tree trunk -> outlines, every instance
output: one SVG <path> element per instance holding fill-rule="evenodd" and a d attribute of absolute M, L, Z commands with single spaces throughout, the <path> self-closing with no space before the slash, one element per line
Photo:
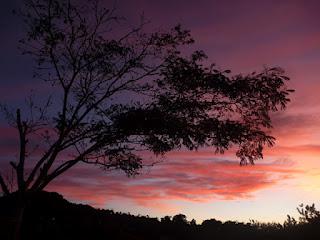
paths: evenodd
<path fill-rule="evenodd" d="M 17 192 L 17 202 L 15 216 L 15 220 L 16 218 L 13 235 L 13 240 L 21 240 L 23 236 L 22 235 L 22 231 L 24 215 L 25 210 L 26 206 L 27 196 L 23 193 L 19 192 L 18 194 Z"/>

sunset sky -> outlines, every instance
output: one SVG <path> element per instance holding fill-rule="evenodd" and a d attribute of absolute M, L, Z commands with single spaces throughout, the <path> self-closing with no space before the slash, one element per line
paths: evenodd
<path fill-rule="evenodd" d="M 222 69 L 229 69 L 235 74 L 262 70 L 266 66 L 281 66 L 290 78 L 289 87 L 297 91 L 290 96 L 292 100 L 286 111 L 277 113 L 272 116 L 274 127 L 272 133 L 277 139 L 275 148 L 265 149 L 265 157 L 254 166 L 240 167 L 239 162 L 232 150 L 222 155 L 215 155 L 213 149 L 201 149 L 197 152 L 178 151 L 169 153 L 156 166 L 144 169 L 141 175 L 129 179 L 123 174 L 108 172 L 82 165 L 62 176 L 52 183 L 46 190 L 60 192 L 69 200 L 85 203 L 101 208 L 107 208 L 119 211 L 158 217 L 180 213 L 186 214 L 189 220 L 193 218 L 200 222 L 205 219 L 233 220 L 244 221 L 254 220 L 283 222 L 288 214 L 295 216 L 297 206 L 301 203 L 309 204 L 314 202 L 320 209 L 320 40 L 320 2 L 315 0 L 270 0 L 262 1 L 252 0 L 230 1 L 199 0 L 195 1 L 175 0 L 128 0 L 103 1 L 107 7 L 115 4 L 118 14 L 126 17 L 131 24 L 138 22 L 140 14 L 144 13 L 145 18 L 151 21 L 147 28 L 154 29 L 166 29 L 180 23 L 191 32 L 196 41 L 192 49 L 203 49 L 209 57 L 209 61 L 217 64 Z M 21 0 L 12 0 L 0 2 L 0 103 L 6 103 L 13 107 L 22 106 L 25 97 L 32 91 L 44 95 L 49 91 L 45 84 L 32 77 L 32 61 L 17 50 L 17 43 L 24 33 L 21 20 L 10 12 L 21 4 Z M 0 169 L 6 169 L 9 161 L 17 157 L 17 144 L 16 132 L 7 125 L 2 115 L 0 115 Z"/>

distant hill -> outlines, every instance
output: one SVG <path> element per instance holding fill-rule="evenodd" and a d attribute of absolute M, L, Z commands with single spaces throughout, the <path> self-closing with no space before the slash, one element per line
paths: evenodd
<path fill-rule="evenodd" d="M 27 199 L 27 205 L 24 210 L 22 228 L 21 233 L 22 239 L 69 240 L 73 239 L 77 240 L 86 239 L 92 240 L 96 239 L 127 240 L 183 240 L 193 239 L 197 240 L 218 239 L 235 239 L 239 240 L 243 239 L 250 240 L 257 239 L 261 240 L 274 239 L 320 239 L 320 221 L 316 219 L 310 223 L 303 223 L 288 222 L 285 226 L 277 224 L 243 223 L 227 221 L 223 223 L 214 219 L 204 221 L 201 225 L 197 225 L 194 221 L 188 222 L 185 215 L 180 214 L 172 217 L 165 217 L 160 220 L 144 216 L 135 216 L 128 214 L 120 213 L 116 213 L 111 210 L 96 209 L 90 206 L 86 205 L 70 203 L 57 193 L 43 192 L 30 195 Z M 18 204 L 17 197 L 14 195 L 0 198 L 0 240 L 12 239 L 14 229 L 18 218 L 17 214 Z"/>

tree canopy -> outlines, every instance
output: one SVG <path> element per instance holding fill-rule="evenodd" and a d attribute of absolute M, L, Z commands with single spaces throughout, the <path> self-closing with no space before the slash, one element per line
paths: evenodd
<path fill-rule="evenodd" d="M 238 148 L 237 154 L 241 164 L 249 164 L 262 157 L 263 146 L 273 146 L 275 139 L 268 131 L 272 126 L 270 113 L 285 109 L 292 91 L 285 86 L 288 79 L 283 69 L 276 67 L 268 68 L 256 73 L 232 75 L 229 70 L 221 70 L 213 64 L 209 64 L 206 54 L 202 51 L 196 51 L 186 57 L 180 50 L 195 42 L 190 33 L 178 25 L 167 31 L 146 32 L 144 27 L 146 23 L 142 20 L 140 25 L 125 32 L 118 29 L 126 23 L 113 9 L 107 9 L 96 1 L 89 1 L 85 3 L 69 0 L 25 0 L 25 6 L 20 13 L 27 27 L 26 37 L 19 43 L 24 53 L 32 56 L 35 61 L 35 77 L 44 80 L 53 87 L 52 96 L 45 105 L 40 107 L 31 100 L 29 104 L 33 114 L 23 115 L 18 108 L 11 122 L 18 130 L 20 143 L 18 160 L 10 162 L 17 176 L 17 189 L 22 192 L 42 190 L 55 178 L 78 163 L 94 164 L 105 169 L 121 169 L 129 175 L 135 174 L 144 164 L 142 151 L 149 151 L 157 155 L 162 155 L 175 149 L 197 150 L 201 147 L 211 147 L 221 153 L 233 146 Z M 41 137 L 41 153 L 34 162 L 29 155 L 30 141 L 34 136 Z M 0 183 L 4 193 L 9 194 L 10 190 L 0 174 Z"/>

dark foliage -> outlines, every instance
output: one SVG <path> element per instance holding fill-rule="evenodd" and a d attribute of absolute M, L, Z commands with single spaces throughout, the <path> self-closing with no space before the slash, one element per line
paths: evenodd
<path fill-rule="evenodd" d="M 189 32 L 178 25 L 170 30 L 148 33 L 144 31 L 144 21 L 137 27 L 124 32 L 119 30 L 123 24 L 122 18 L 116 16 L 114 9 L 105 9 L 97 0 L 87 1 L 57 0 L 24 0 L 26 6 L 19 12 L 26 25 L 26 37 L 19 43 L 23 53 L 31 56 L 35 61 L 35 77 L 43 80 L 52 86 L 52 96 L 43 107 L 29 100 L 30 114 L 24 113 L 19 109 L 13 115 L 3 106 L 12 126 L 18 129 L 20 143 L 18 160 L 10 162 L 16 177 L 15 188 L 11 189 L 0 174 L 0 183 L 3 193 L 8 194 L 17 190 L 21 192 L 42 190 L 55 178 L 77 164 L 81 163 L 92 164 L 108 170 L 122 170 L 129 175 L 135 174 L 145 165 L 140 151 L 148 151 L 158 155 L 176 149 L 196 150 L 201 147 L 211 147 L 221 153 L 233 146 L 238 148 L 237 154 L 241 164 L 253 163 L 262 156 L 263 146 L 272 146 L 275 139 L 267 131 L 272 127 L 270 113 L 284 109 L 289 101 L 290 90 L 286 86 L 287 77 L 281 68 L 267 68 L 258 73 L 231 75 L 229 70 L 223 71 L 211 64 L 206 64 L 206 54 L 201 51 L 195 51 L 189 56 L 185 56 L 179 51 L 194 42 Z"/>
<path fill-rule="evenodd" d="M 160 220 L 144 216 L 135 216 L 128 214 L 114 212 L 110 210 L 95 209 L 87 205 L 75 204 L 68 202 L 60 195 L 56 193 L 39 192 L 35 194 L 29 194 L 25 202 L 27 202 L 23 219 L 22 230 L 22 239 L 41 239 L 56 240 L 107 239 L 120 240 L 124 239 L 129 240 L 141 239 L 168 240 L 192 240 L 197 239 L 201 240 L 212 239 L 240 239 L 252 240 L 257 239 L 261 240 L 284 239 L 317 239 L 320 235 L 320 220 L 319 213 L 313 205 L 298 208 L 301 214 L 301 218 L 298 222 L 291 217 L 283 224 L 270 223 L 264 224 L 253 221 L 249 223 L 233 222 L 229 221 L 223 222 L 214 219 L 206 220 L 201 224 L 197 224 L 193 221 L 187 221 L 186 216 L 181 214 L 172 217 L 166 216 Z M 2 240 L 12 239 L 12 233 L 15 227 L 16 213 L 18 205 L 17 195 L 13 194 L 9 196 L 0 198 L 0 236 Z"/>

